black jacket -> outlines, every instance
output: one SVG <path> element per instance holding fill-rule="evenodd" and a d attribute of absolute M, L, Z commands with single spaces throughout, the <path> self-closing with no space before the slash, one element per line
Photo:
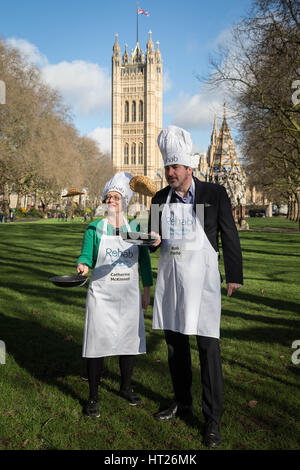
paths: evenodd
<path fill-rule="evenodd" d="M 235 223 L 233 218 L 231 205 L 226 191 L 224 187 L 218 184 L 202 182 L 193 176 L 195 183 L 195 195 L 194 208 L 197 214 L 196 207 L 197 204 L 204 204 L 204 229 L 206 236 L 215 250 L 219 252 L 219 233 L 220 235 L 227 283 L 229 282 L 243 284 L 242 261 L 242 256 L 239 238 Z M 155 231 L 162 235 L 161 226 L 161 214 L 164 202 L 165 204 L 170 190 L 169 185 L 156 193 L 151 202 L 151 208 L 148 231 Z M 154 204 L 160 205 L 159 220 L 157 225 L 151 225 L 151 214 Z M 176 202 L 176 199 L 171 198 L 171 203 Z M 150 247 L 150 252 L 156 250 Z"/>

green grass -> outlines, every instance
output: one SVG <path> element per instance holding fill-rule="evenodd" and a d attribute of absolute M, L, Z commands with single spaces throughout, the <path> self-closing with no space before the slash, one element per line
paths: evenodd
<path fill-rule="evenodd" d="M 60 289 L 47 281 L 51 275 L 75 272 L 75 263 L 80 251 L 85 224 L 55 223 L 16 223 L 0 224 L 0 339 L 6 343 L 6 365 L 0 365 L 0 449 L 92 449 L 197 450 L 204 449 L 201 439 L 204 424 L 201 409 L 201 383 L 195 338 L 191 337 L 195 415 L 189 423 L 178 419 L 172 422 L 160 423 L 153 420 L 153 414 L 172 399 L 172 391 L 167 362 L 167 354 L 162 332 L 151 330 L 152 307 L 145 312 L 145 319 L 148 354 L 138 356 L 133 380 L 134 388 L 143 398 L 143 407 L 131 407 L 118 395 L 119 385 L 118 357 L 108 358 L 106 362 L 107 372 L 101 387 L 100 419 L 94 420 L 82 415 L 82 407 L 88 396 L 88 384 L 80 378 L 86 369 L 81 352 L 86 286 L 75 289 Z M 293 340 L 300 339 L 299 316 L 299 233 L 250 231 L 239 233 L 243 249 L 245 286 L 231 298 L 227 298 L 223 285 L 223 308 L 220 339 L 223 363 L 225 409 L 222 422 L 223 442 L 219 449 L 299 449 L 299 378 L 300 366 L 291 362 Z M 267 219 L 248 219 L 250 226 L 263 227 Z M 273 227 L 280 222 L 280 228 L 290 225 L 286 220 L 272 218 Z M 152 256 L 154 279 L 157 273 L 158 255 Z M 255 400 L 255 407 L 248 406 Z"/>
<path fill-rule="evenodd" d="M 288 229 L 292 229 L 296 230 L 299 228 L 299 224 L 295 222 L 288 220 L 283 216 L 273 216 L 275 217 L 267 218 L 269 217 L 263 218 L 248 218 L 246 219 L 251 229 L 273 228 Z"/>

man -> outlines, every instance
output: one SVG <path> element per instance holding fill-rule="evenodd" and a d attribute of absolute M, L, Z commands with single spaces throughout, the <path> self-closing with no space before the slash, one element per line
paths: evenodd
<path fill-rule="evenodd" d="M 202 391 L 202 409 L 205 419 L 204 444 L 210 447 L 215 447 L 221 443 L 220 424 L 223 408 L 223 383 L 219 341 L 221 306 L 221 279 L 218 263 L 218 238 L 220 233 L 221 238 L 227 285 L 227 295 L 231 296 L 243 284 L 242 267 L 242 255 L 237 231 L 232 214 L 231 204 L 224 187 L 211 183 L 201 182 L 192 175 L 192 143 L 189 133 L 175 126 L 169 126 L 161 132 L 158 138 L 158 144 L 164 160 L 165 176 L 169 185 L 156 193 L 151 202 L 151 212 L 149 222 L 149 231 L 158 234 L 158 241 L 150 248 L 153 252 L 160 246 L 160 256 L 153 311 L 153 329 L 163 329 L 168 349 L 168 361 L 174 390 L 175 400 L 169 408 L 156 414 L 156 419 L 162 421 L 185 415 L 192 412 L 192 371 L 189 339 L 189 335 L 196 335 L 201 368 Z"/>

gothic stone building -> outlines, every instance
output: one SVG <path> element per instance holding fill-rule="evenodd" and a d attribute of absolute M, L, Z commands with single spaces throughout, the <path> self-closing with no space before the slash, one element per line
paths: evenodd
<path fill-rule="evenodd" d="M 128 172 L 133 175 L 147 175 L 155 182 L 158 189 L 162 186 L 162 158 L 157 143 L 157 138 L 162 128 L 162 60 L 158 41 L 155 49 L 150 31 L 145 53 L 141 50 L 138 41 L 134 50 L 129 55 L 126 44 L 122 57 L 117 34 L 113 45 L 112 68 L 112 159 L 116 172 L 121 171 Z M 150 202 L 150 198 L 136 197 L 136 201 L 147 206 Z"/>

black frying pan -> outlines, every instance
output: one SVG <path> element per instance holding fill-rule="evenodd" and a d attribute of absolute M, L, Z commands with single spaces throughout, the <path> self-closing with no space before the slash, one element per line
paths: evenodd
<path fill-rule="evenodd" d="M 77 287 L 81 286 L 85 284 L 88 278 L 88 277 L 83 275 L 80 273 L 73 275 L 64 275 L 51 277 L 49 280 L 54 284 L 59 287 L 65 287 L 63 288 L 70 287 Z"/>
<path fill-rule="evenodd" d="M 152 235 L 146 233 L 138 232 L 123 232 L 119 235 L 121 235 L 122 239 L 126 242 L 137 245 L 141 245 L 148 246 L 153 244 L 157 241 L 157 237 L 153 237 Z"/>

